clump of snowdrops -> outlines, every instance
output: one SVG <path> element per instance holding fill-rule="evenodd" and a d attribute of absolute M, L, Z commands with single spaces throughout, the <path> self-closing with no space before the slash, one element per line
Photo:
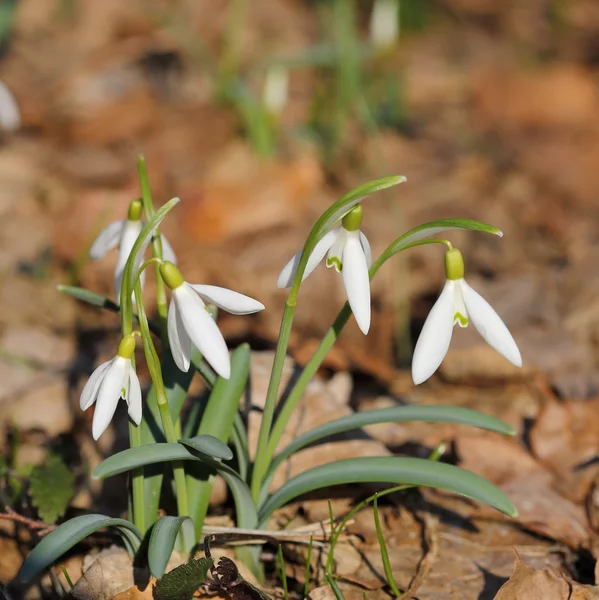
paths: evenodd
<path fill-rule="evenodd" d="M 462 229 L 502 236 L 496 227 L 468 219 L 445 219 L 426 223 L 398 236 L 376 260 L 372 259 L 369 241 L 361 229 L 370 195 L 406 182 L 403 176 L 386 177 L 365 184 L 347 193 L 320 216 L 307 236 L 303 248 L 283 267 L 275 286 L 289 290 L 281 322 L 255 454 L 251 456 L 242 401 L 250 372 L 250 347 L 244 343 L 230 352 L 217 324 L 217 308 L 240 316 L 265 309 L 258 300 L 218 286 L 188 282 L 177 266 L 174 252 L 159 227 L 180 201 L 176 197 L 155 210 L 143 158 L 139 160 L 142 198 L 133 200 L 124 219 L 106 226 L 89 250 L 92 258 L 98 260 L 113 248 L 118 248 L 115 284 L 117 303 L 81 288 L 61 287 L 64 293 L 119 313 L 122 337 L 112 359 L 98 366 L 82 389 L 81 410 L 94 410 L 92 434 L 96 441 L 107 429 L 121 400 L 127 404 L 131 447 L 104 460 L 93 472 L 94 479 L 129 472 L 129 513 L 126 519 L 92 513 L 67 520 L 39 542 L 26 559 L 19 574 L 23 581 L 35 577 L 86 536 L 104 527 L 114 527 L 133 556 L 143 547 L 151 573 L 160 579 L 174 547 L 188 552 L 201 540 L 215 474 L 221 474 L 234 500 L 236 527 L 246 530 L 264 529 L 274 511 L 304 493 L 343 484 L 374 482 L 405 486 L 431 486 L 452 491 L 487 504 L 508 515 L 517 514 L 513 505 L 500 490 L 479 476 L 452 465 L 433 460 L 405 457 L 362 457 L 336 461 L 304 471 L 271 492 L 272 476 L 279 465 L 306 446 L 320 443 L 332 435 L 375 423 L 424 420 L 465 424 L 505 434 L 514 434 L 511 426 L 482 413 L 458 407 L 405 405 L 359 412 L 326 423 L 304 433 L 280 450 L 280 439 L 307 386 L 352 315 L 365 336 L 371 323 L 370 281 L 390 258 L 402 251 L 428 243 L 445 248 L 446 283 L 423 328 L 415 348 L 412 370 L 415 384 L 422 383 L 436 371 L 447 351 L 455 324 L 465 327 L 471 322 L 487 342 L 514 364 L 521 365 L 520 353 L 510 333 L 490 305 L 465 282 L 463 256 L 440 233 Z M 280 394 L 280 383 L 300 289 L 307 277 L 323 261 L 340 275 L 348 299 L 297 379 L 284 395 Z M 184 420 L 182 409 L 193 376 L 202 377 L 210 390 L 205 402 L 194 401 Z M 136 371 L 134 352 L 139 344 L 143 349 L 152 384 L 144 397 Z M 147 307 L 141 291 L 148 268 L 154 271 L 156 279 L 155 306 Z M 238 557 L 260 575 L 259 546 L 238 547 Z M 176 498 L 177 515 L 163 514 L 161 510 L 165 490 Z M 148 321 L 149 308 L 157 314 L 156 322 Z"/>

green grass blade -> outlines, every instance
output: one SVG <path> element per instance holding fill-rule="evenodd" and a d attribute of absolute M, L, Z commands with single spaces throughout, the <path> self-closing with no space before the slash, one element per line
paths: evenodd
<path fill-rule="evenodd" d="M 396 598 L 398 598 L 401 594 L 394 579 L 388 552 L 381 525 L 378 509 L 378 502 L 375 496 L 373 507 L 375 526 L 380 549 L 383 566 L 388 585 Z"/>
<path fill-rule="evenodd" d="M 452 423 L 472 426 L 507 435 L 515 435 L 515 430 L 508 424 L 490 415 L 466 408 L 437 405 L 404 405 L 393 407 L 354 413 L 326 423 L 304 433 L 296 438 L 281 451 L 274 459 L 269 470 L 269 475 L 273 474 L 277 467 L 292 454 L 313 443 L 334 435 L 377 423 L 418 421 Z"/>
<path fill-rule="evenodd" d="M 187 523 L 192 526 L 192 520 L 188 517 L 163 516 L 152 527 L 148 545 L 148 564 L 152 575 L 158 579 L 163 576 L 169 559 L 173 551 L 177 537 L 182 527 Z"/>
<path fill-rule="evenodd" d="M 336 461 L 306 471 L 287 481 L 281 488 L 271 495 L 260 510 L 259 519 L 262 525 L 266 522 L 273 511 L 295 498 L 308 492 L 337 485 L 373 482 L 384 483 L 399 482 L 412 485 L 433 487 L 457 493 L 486 504 L 509 516 L 517 516 L 517 510 L 504 493 L 484 478 L 455 466 L 411 457 L 360 457 Z"/>
<path fill-rule="evenodd" d="M 325 577 L 335 596 L 336 600 L 345 600 L 343 595 L 335 580 L 330 574 L 326 573 Z"/>
<path fill-rule="evenodd" d="M 136 551 L 140 546 L 142 539 L 141 533 L 132 523 L 123 519 L 113 518 L 98 514 L 89 514 L 73 518 L 58 527 L 42 539 L 26 558 L 18 574 L 18 579 L 23 582 L 28 582 L 39 574 L 61 556 L 86 537 L 100 529 L 108 527 L 114 527 L 119 531 L 129 550 Z"/>

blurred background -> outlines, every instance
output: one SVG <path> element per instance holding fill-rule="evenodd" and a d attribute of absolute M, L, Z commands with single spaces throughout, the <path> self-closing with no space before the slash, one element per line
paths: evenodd
<path fill-rule="evenodd" d="M 414 391 L 408 369 L 414 340 L 444 281 L 442 249 L 416 248 L 388 263 L 373 282 L 373 324 L 367 338 L 351 323 L 325 364 L 331 371 L 352 370 L 369 407 L 377 405 L 376 392 L 385 389 L 414 401 L 445 401 L 483 408 L 507 419 L 521 431 L 541 415 L 527 442 L 564 484 L 559 502 L 570 502 L 580 535 L 573 540 L 541 528 L 541 534 L 578 545 L 590 527 L 582 511 L 593 477 L 589 470 L 569 480 L 570 468 L 597 453 L 599 300 L 599 3 L 595 0 L 129 0 L 1 0 L 0 17 L 0 155 L 0 449 L 5 450 L 18 432 L 20 465 L 44 461 L 46 444 L 69 448 L 68 440 L 83 430 L 89 447 L 89 415 L 75 409 L 83 380 L 99 361 L 113 355 L 118 328 L 117 318 L 58 294 L 56 283 L 80 285 L 112 297 L 115 254 L 90 264 L 88 247 L 105 224 L 124 217 L 129 202 L 140 194 L 135 159 L 145 155 L 156 205 L 176 195 L 183 200 L 165 222 L 164 231 L 174 247 L 187 281 L 226 286 L 260 299 L 268 309 L 254 317 L 222 317 L 221 325 L 231 345 L 247 339 L 259 350 L 274 347 L 286 294 L 275 287 L 280 268 L 301 246 L 317 215 L 350 188 L 383 175 L 403 174 L 409 182 L 367 200 L 363 227 L 376 255 L 411 226 L 439 218 L 466 217 L 489 222 L 505 231 L 503 239 L 472 233 L 447 234 L 464 253 L 468 280 L 503 316 L 522 350 L 525 367 L 518 371 L 488 347 L 471 327 L 457 333 L 441 372 L 427 385 Z M 341 278 L 320 266 L 302 287 L 291 349 L 299 362 L 306 361 L 345 300 Z M 397 428 L 378 431 L 383 442 L 399 448 L 416 434 Z M 465 464 L 495 480 L 485 466 Z M 542 521 L 537 505 L 529 521 Z M 469 447 L 473 455 L 486 454 L 477 445 Z M 540 484 L 538 500 L 547 495 Z"/>
<path fill-rule="evenodd" d="M 111 296 L 115 255 L 88 265 L 87 249 L 102 226 L 123 216 L 129 201 L 139 194 L 135 157 L 145 154 L 156 204 L 176 195 L 183 201 L 164 225 L 188 280 L 232 287 L 262 300 L 269 310 L 251 319 L 222 319 L 229 340 L 250 339 L 268 348 L 276 337 L 285 294 L 275 289 L 277 272 L 300 246 L 319 212 L 351 187 L 380 176 L 403 173 L 409 182 L 368 200 L 364 226 L 376 254 L 408 228 L 431 219 L 464 216 L 490 222 L 505 231 L 503 240 L 472 233 L 450 235 L 466 256 L 468 277 L 504 317 L 522 348 L 526 364 L 551 375 L 551 382 L 561 393 L 594 394 L 598 321 L 596 265 L 599 261 L 599 91 L 597 86 L 599 5 L 591 0 L 535 0 L 508 2 L 457 0 L 284 0 L 131 0 L 4 0 L 0 5 L 1 79 L 7 87 L 0 114 L 4 127 L 0 141 L 0 306 L 1 380 L 0 407 L 33 382 L 23 368 L 68 365 L 88 332 L 116 322 L 55 293 L 56 282 L 80 285 Z M 433 247 L 413 250 L 387 265 L 373 283 L 374 320 L 367 339 L 352 324 L 329 362 L 341 368 L 353 367 L 390 383 L 409 362 L 413 341 L 443 282 L 442 251 Z M 340 278 L 320 268 L 303 288 L 292 347 L 300 360 L 306 358 L 345 300 Z M 457 335 L 455 351 L 481 342 L 468 330 Z M 488 369 L 476 351 L 462 364 L 475 371 Z M 510 372 L 502 361 L 490 365 Z"/>

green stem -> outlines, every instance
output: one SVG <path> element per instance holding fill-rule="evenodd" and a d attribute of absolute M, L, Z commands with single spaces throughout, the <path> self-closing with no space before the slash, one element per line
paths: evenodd
<path fill-rule="evenodd" d="M 142 294 L 141 285 L 138 279 L 135 285 L 135 291 L 140 327 L 146 360 L 156 394 L 156 398 L 164 433 L 168 443 L 177 443 L 178 441 L 173 420 L 170 411 L 161 369 L 161 365 L 152 340 L 144 307 L 142 301 Z M 186 480 L 182 461 L 172 463 L 175 481 L 178 516 L 189 516 Z M 183 527 L 180 533 L 183 549 L 189 552 L 195 540 L 185 540 Z"/>
<path fill-rule="evenodd" d="M 146 531 L 145 514 L 144 471 L 142 467 L 134 469 L 131 473 L 131 512 L 130 519 L 143 535 Z M 133 311 L 131 297 L 131 291 L 126 284 L 125 278 L 121 290 L 120 301 L 121 309 L 120 313 L 121 327 L 123 337 L 132 333 L 133 329 Z M 129 427 L 130 447 L 132 448 L 141 446 L 141 429 L 129 419 Z M 135 359 L 133 356 L 132 361 L 132 367 L 135 368 Z"/>
<path fill-rule="evenodd" d="M 309 361 L 305 366 L 288 396 L 285 400 L 269 436 L 267 447 L 263 461 L 268 466 L 272 460 L 285 428 L 298 404 L 307 386 L 320 367 L 327 354 L 333 346 L 350 317 L 352 313 L 348 303 L 346 302 Z M 384 252 L 372 266 L 368 273 L 371 281 L 387 258 Z M 413 242 L 410 247 L 436 243 L 440 243 L 452 247 L 447 240 L 434 238 Z"/>
<path fill-rule="evenodd" d="M 165 284 L 160 274 L 160 263 L 156 262 L 155 268 L 156 272 L 156 295 L 157 309 L 161 333 L 161 341 L 163 345 L 163 352 L 168 348 L 167 320 L 168 307 Z M 142 194 L 142 201 L 147 220 L 152 218 L 155 212 L 155 209 L 153 204 L 145 160 L 143 156 L 138 156 L 138 169 Z M 162 239 L 161 237 L 160 228 L 157 228 L 152 239 L 152 257 L 161 261 L 163 257 Z"/>
<path fill-rule="evenodd" d="M 348 321 L 352 313 L 348 303 L 346 303 L 329 329 L 311 358 L 304 368 L 283 405 L 272 429 L 264 459 L 267 465 L 271 462 L 289 419 L 296 408 L 307 386 L 318 370 L 329 351 L 335 343 L 343 328 Z"/>
<path fill-rule="evenodd" d="M 276 402 L 286 356 L 295 309 L 295 296 L 291 293 L 284 310 L 269 383 L 264 408 L 259 434 L 253 473 L 252 472 L 251 490 L 254 501 L 258 502 L 263 479 L 267 471 L 269 462 L 268 449 L 270 432 L 276 406 Z"/>

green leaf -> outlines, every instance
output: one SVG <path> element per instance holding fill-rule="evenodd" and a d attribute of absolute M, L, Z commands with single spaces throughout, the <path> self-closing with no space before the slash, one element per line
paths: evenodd
<path fill-rule="evenodd" d="M 231 354 L 231 377 L 227 380 L 219 377 L 214 386 L 205 408 L 198 431 L 200 435 L 194 440 L 203 439 L 212 439 L 214 444 L 220 445 L 221 450 L 219 455 L 216 447 L 208 448 L 208 452 L 197 445 L 190 445 L 191 440 L 181 440 L 182 443 L 197 450 L 228 461 L 233 457 L 233 453 L 225 444 L 231 436 L 240 401 L 246 386 L 249 374 L 250 356 L 250 348 L 248 344 L 242 344 Z M 187 483 L 190 512 L 193 516 L 197 535 L 200 535 L 208 508 L 210 496 L 213 484 L 213 477 L 206 478 L 204 473 L 197 469 L 188 470 Z"/>
<path fill-rule="evenodd" d="M 295 297 L 299 288 L 309 257 L 320 239 L 357 204 L 366 197 L 374 193 L 399 184 L 406 181 L 405 176 L 391 176 L 372 181 L 353 189 L 329 207 L 319 218 L 310 232 L 303 247 L 297 270 L 289 297 Z"/>
<path fill-rule="evenodd" d="M 371 279 L 381 266 L 393 255 L 414 245 L 428 237 L 435 236 L 445 231 L 456 230 L 469 230 L 487 233 L 503 237 L 502 231 L 491 225 L 478 221 L 467 219 L 442 219 L 423 224 L 412 229 L 395 240 L 381 255 L 374 263 L 370 270 L 370 277 Z"/>
<path fill-rule="evenodd" d="M 64 523 L 44 537 L 26 558 L 18 574 L 18 579 L 25 584 L 40 573 L 66 552 L 87 536 L 103 528 L 114 527 L 118 530 L 130 553 L 134 553 L 140 546 L 142 539 L 141 532 L 131 523 L 123 519 L 113 518 L 98 514 L 89 514 L 73 518 Z"/>
<path fill-rule="evenodd" d="M 204 456 L 200 457 L 193 455 L 183 444 L 157 443 L 128 449 L 107 458 L 94 469 L 94 478 L 103 478 L 111 476 L 144 466 L 157 463 L 185 460 L 199 461 L 218 472 L 230 488 L 235 502 L 237 515 L 238 526 L 245 528 L 255 528 L 257 523 L 257 512 L 248 486 L 233 469 L 217 460 Z"/>
<path fill-rule="evenodd" d="M 203 434 L 187 439 L 182 439 L 178 442 L 190 449 L 198 452 L 202 455 L 218 459 L 229 460 L 233 459 L 233 453 L 227 445 L 212 435 L 207 434 Z"/>
<path fill-rule="evenodd" d="M 186 523 L 193 528 L 193 521 L 188 517 L 184 517 L 162 516 L 152 527 L 148 547 L 148 563 L 152 575 L 158 579 L 163 576 L 169 559 L 173 551 L 177 537 L 181 529 Z"/>
<path fill-rule="evenodd" d="M 325 423 L 298 436 L 275 457 L 269 469 L 269 476 L 273 474 L 278 466 L 291 455 L 311 444 L 318 441 L 337 434 L 377 423 L 419 421 L 453 423 L 472 426 L 507 435 L 514 435 L 515 431 L 510 425 L 492 416 L 471 409 L 439 405 L 404 405 L 394 407 L 358 412 Z"/>
<path fill-rule="evenodd" d="M 153 596 L 154 600 L 190 600 L 197 589 L 207 581 L 207 575 L 209 570 L 213 564 L 212 560 L 205 558 L 200 558 L 191 560 L 187 563 L 177 567 L 162 577 L 156 584 L 153 591 Z"/>
<path fill-rule="evenodd" d="M 287 481 L 282 487 L 269 497 L 259 512 L 259 520 L 262 527 L 274 511 L 296 497 L 308 492 L 337 485 L 371 482 L 386 483 L 401 483 L 434 487 L 454 492 L 484 503 L 510 516 L 516 516 L 517 512 L 510 500 L 496 487 L 482 477 L 449 464 L 434 462 L 429 460 L 407 457 L 358 457 L 358 458 L 335 461 L 306 471 Z"/>
<path fill-rule="evenodd" d="M 75 478 L 72 472 L 64 463 L 59 456 L 51 455 L 44 465 L 34 467 L 31 472 L 30 479 L 29 494 L 33 504 L 37 509 L 38 513 L 42 520 L 48 523 L 53 523 L 64 514 L 74 493 Z"/>

